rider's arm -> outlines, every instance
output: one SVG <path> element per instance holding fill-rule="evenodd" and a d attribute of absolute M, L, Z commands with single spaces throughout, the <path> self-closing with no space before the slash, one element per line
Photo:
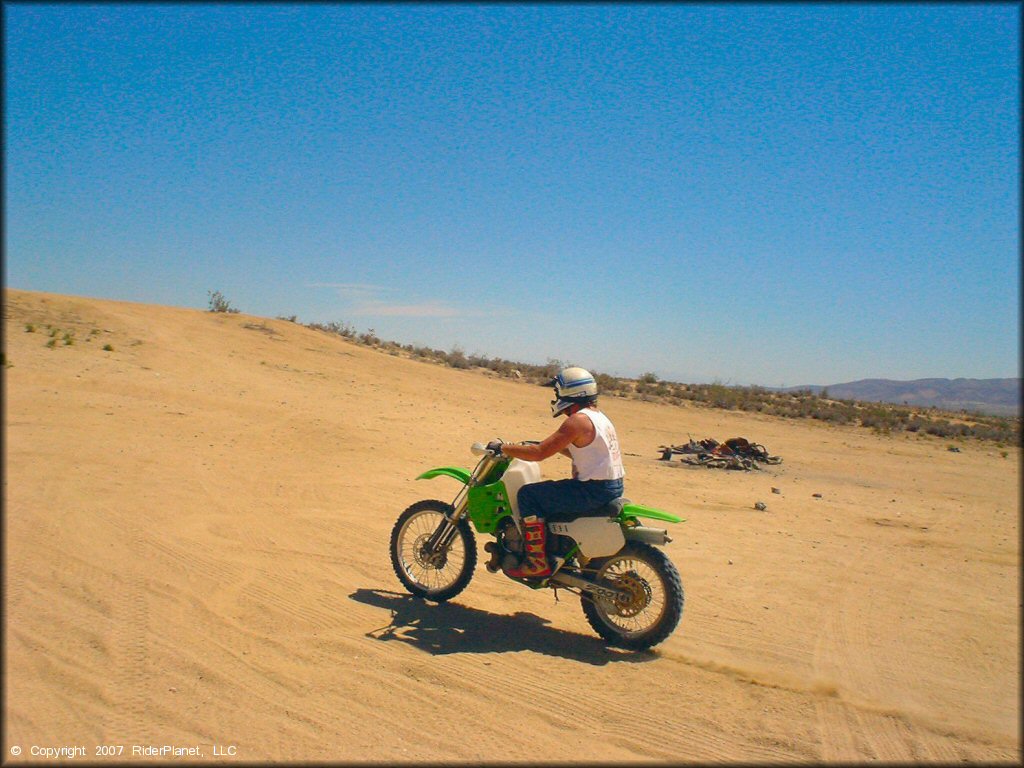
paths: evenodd
<path fill-rule="evenodd" d="M 542 461 L 557 453 L 563 453 L 568 454 L 567 446 L 581 434 L 581 430 L 585 425 L 573 417 L 568 417 L 557 430 L 540 443 L 529 445 L 506 444 L 502 446 L 502 452 L 507 456 L 529 461 Z"/>

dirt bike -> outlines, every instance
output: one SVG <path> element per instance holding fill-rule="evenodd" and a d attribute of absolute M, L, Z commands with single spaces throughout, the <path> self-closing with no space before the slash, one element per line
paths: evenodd
<path fill-rule="evenodd" d="M 476 442 L 471 451 L 481 457 L 474 470 L 443 466 L 420 474 L 417 480 L 448 476 L 464 484 L 452 502 L 425 500 L 416 502 L 401 513 L 391 532 L 390 555 L 396 576 L 411 594 L 437 602 L 447 601 L 462 592 L 469 584 L 479 557 L 473 530 L 496 537 L 483 548 L 491 555 L 486 567 L 490 573 L 501 571 L 510 578 L 532 588 L 562 589 L 580 596 L 583 612 L 591 627 L 608 643 L 636 650 L 647 649 L 665 640 L 679 624 L 684 606 L 684 590 L 674 563 L 657 548 L 671 541 L 666 530 L 640 524 L 640 518 L 676 523 L 684 521 L 679 517 L 620 498 L 598 510 L 567 522 L 548 522 L 548 555 L 553 559 L 552 574 L 541 579 L 520 579 L 507 574 L 525 555 L 523 531 L 516 497 L 521 486 L 541 479 L 539 463 L 507 458 L 497 450 Z"/>

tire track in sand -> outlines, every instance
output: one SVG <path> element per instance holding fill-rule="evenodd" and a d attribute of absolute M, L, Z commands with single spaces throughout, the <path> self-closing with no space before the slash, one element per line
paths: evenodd
<path fill-rule="evenodd" d="M 949 742 L 947 728 L 898 707 L 880 703 L 891 689 L 900 689 L 899 678 L 911 675 L 916 666 L 901 638 L 881 646 L 879 638 L 872 634 L 875 618 L 869 615 L 853 601 L 853 582 L 848 582 L 834 600 L 826 601 L 818 625 L 820 629 L 815 642 L 814 671 L 822 692 L 829 694 L 815 700 L 822 747 L 822 758 L 826 761 L 849 761 L 880 760 L 889 762 L 924 761 L 953 762 L 964 758 Z M 884 652 L 886 661 L 884 668 L 875 659 Z M 964 733 L 957 738 L 971 738 Z"/>
<path fill-rule="evenodd" d="M 828 682 L 833 671 L 831 663 L 826 664 L 826 656 L 836 644 L 835 638 L 839 636 L 837 605 L 841 606 L 844 600 L 823 601 L 822 615 L 818 623 L 819 628 L 814 647 L 813 668 L 816 679 L 822 681 L 822 689 L 829 695 L 815 699 L 815 703 L 821 747 L 821 757 L 824 762 L 850 762 L 863 759 L 857 748 L 857 742 L 851 722 L 851 718 L 860 722 L 857 713 L 850 710 L 838 699 L 838 687 L 834 681 Z"/>
<path fill-rule="evenodd" d="M 150 610 L 144 580 L 128 570 L 124 578 L 115 584 L 112 603 L 113 620 L 112 657 L 113 664 L 111 693 L 112 703 L 103 722 L 103 735 L 107 739 L 123 742 L 131 740 L 146 744 L 152 736 L 148 715 L 149 685 L 152 678 L 149 649 L 150 635 Z M 138 540 L 133 531 L 130 535 L 133 548 L 138 546 Z"/>

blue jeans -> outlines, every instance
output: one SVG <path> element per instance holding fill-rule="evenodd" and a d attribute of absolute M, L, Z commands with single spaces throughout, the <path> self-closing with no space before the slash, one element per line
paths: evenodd
<path fill-rule="evenodd" d="M 623 479 L 582 481 L 575 479 L 565 479 L 531 483 L 521 487 L 517 497 L 521 518 L 535 515 L 547 521 L 568 521 L 594 511 L 623 495 L 624 488 Z"/>

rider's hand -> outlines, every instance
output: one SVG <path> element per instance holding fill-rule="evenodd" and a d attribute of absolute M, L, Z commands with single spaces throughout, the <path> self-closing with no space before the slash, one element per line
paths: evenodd
<path fill-rule="evenodd" d="M 488 443 L 486 447 L 493 455 L 498 456 L 502 456 L 502 447 L 504 444 L 502 440 L 498 439 L 499 440 L 494 440 Z"/>

